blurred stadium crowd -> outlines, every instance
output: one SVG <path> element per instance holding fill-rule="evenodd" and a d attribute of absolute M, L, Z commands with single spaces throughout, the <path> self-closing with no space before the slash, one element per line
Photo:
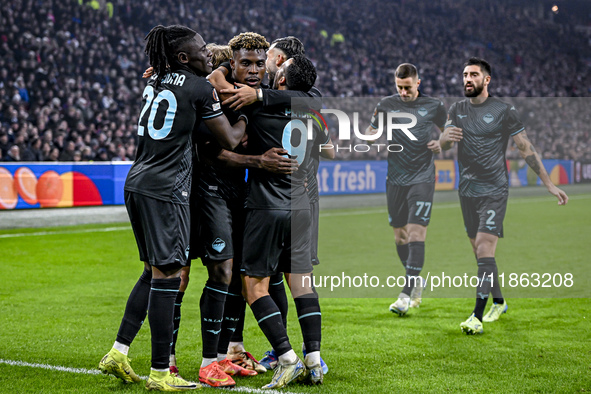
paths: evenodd
<path fill-rule="evenodd" d="M 528 101 L 525 108 L 518 108 L 526 120 L 530 137 L 546 158 L 571 159 L 591 162 L 590 130 L 587 100 L 580 98 L 591 96 L 591 17 L 572 10 L 574 23 L 565 17 L 555 18 L 545 3 L 514 0 L 471 2 L 467 0 L 411 0 L 383 1 L 327 0 L 320 2 L 277 0 L 244 1 L 162 0 L 151 1 L 117 0 L 107 3 L 100 0 L 11 0 L 0 8 L 0 161 L 89 161 L 133 160 L 137 139 L 136 123 L 144 83 L 140 77 L 148 65 L 143 50 L 145 34 L 156 24 L 184 24 L 198 31 L 207 42 L 225 43 L 236 34 L 245 31 L 257 31 L 269 40 L 293 34 L 305 43 L 307 56 L 314 61 L 318 71 L 317 87 L 328 97 L 375 97 L 362 105 L 367 116 L 361 115 L 359 130 L 366 128 L 377 98 L 395 93 L 393 71 L 402 61 L 418 65 L 424 94 L 440 97 L 462 97 L 462 63 L 471 55 L 485 57 L 493 66 L 492 95 L 507 97 L 561 97 L 555 99 Z M 340 151 L 337 159 L 370 159 L 385 155 Z M 537 113 L 557 115 L 542 119 Z M 509 158 L 516 153 L 509 148 Z"/>

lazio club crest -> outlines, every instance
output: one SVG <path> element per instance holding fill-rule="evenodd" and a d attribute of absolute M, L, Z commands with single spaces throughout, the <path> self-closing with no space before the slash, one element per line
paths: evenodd
<path fill-rule="evenodd" d="M 483 118 L 484 122 L 487 122 L 485 123 L 490 124 L 494 119 L 493 115 L 489 113 L 487 113 Z"/>

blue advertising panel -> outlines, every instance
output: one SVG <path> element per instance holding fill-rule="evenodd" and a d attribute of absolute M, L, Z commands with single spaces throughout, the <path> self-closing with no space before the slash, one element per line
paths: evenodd
<path fill-rule="evenodd" d="M 360 194 L 379 193 L 384 193 L 386 189 L 387 163 L 384 161 L 321 161 L 317 176 L 320 195 Z"/>
<path fill-rule="evenodd" d="M 131 166 L 130 162 L 106 163 L 0 163 L 0 209 L 12 209 L 108 205 L 124 205 L 124 182 Z M 321 161 L 317 176 L 320 195 L 340 195 L 382 193 L 386 191 L 387 161 Z M 459 180 L 457 162 L 453 160 L 436 160 L 436 190 L 450 190 L 457 189 Z M 574 183 L 574 162 L 567 160 L 542 160 L 552 180 L 556 185 Z M 513 160 L 508 162 L 510 186 L 522 186 L 541 184 L 536 174 L 522 161 Z"/>

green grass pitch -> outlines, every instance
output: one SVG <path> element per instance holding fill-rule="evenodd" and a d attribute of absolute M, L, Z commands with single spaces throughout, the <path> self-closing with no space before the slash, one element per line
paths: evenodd
<path fill-rule="evenodd" d="M 473 307 L 473 288 L 436 289 L 426 293 L 422 306 L 400 319 L 387 310 L 401 289 L 384 287 L 319 288 L 323 317 L 323 356 L 330 369 L 323 386 L 309 387 L 293 384 L 282 392 L 304 393 L 487 392 L 495 393 L 550 392 L 591 392 L 591 318 L 589 258 L 589 226 L 591 222 L 591 194 L 574 195 L 567 207 L 558 207 L 552 197 L 511 197 L 505 221 L 505 238 L 500 240 L 497 252 L 498 271 L 506 274 L 505 292 L 510 309 L 498 322 L 485 324 L 483 336 L 467 336 L 461 333 L 458 324 L 469 316 Z M 27 366 L 23 363 L 93 370 L 112 345 L 130 291 L 142 270 L 132 232 L 127 224 L 0 231 L 0 393 L 64 393 L 145 392 L 143 385 L 124 385 L 112 377 Z M 320 264 L 315 272 L 318 277 L 369 275 L 381 278 L 403 275 L 384 207 L 321 211 Z M 476 265 L 463 227 L 459 205 L 454 201 L 435 203 L 428 232 L 424 273 L 455 276 L 476 274 Z M 200 357 L 199 299 L 206 272 L 199 262 L 195 262 L 188 291 L 183 304 L 181 329 L 177 351 L 181 373 L 186 378 L 197 379 Z M 133 343 L 130 354 L 135 372 L 146 377 L 149 373 L 150 347 L 148 323 Z M 270 348 L 248 310 L 245 332 L 247 349 L 258 357 Z M 533 287 L 523 282 L 511 288 L 508 281 L 508 274 L 549 274 L 551 287 Z M 255 392 L 272 377 L 269 373 L 255 378 L 237 378 L 239 392 Z M 293 347 L 299 352 L 302 339 L 291 301 L 288 329 Z M 573 286 L 557 285 L 566 273 L 573 273 Z"/>

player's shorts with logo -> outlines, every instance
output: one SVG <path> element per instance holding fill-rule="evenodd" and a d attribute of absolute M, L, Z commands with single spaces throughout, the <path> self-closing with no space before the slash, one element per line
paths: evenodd
<path fill-rule="evenodd" d="M 409 185 L 393 185 L 387 181 L 387 201 L 390 226 L 397 228 L 403 227 L 407 224 L 410 223 L 428 226 L 430 220 L 435 184 L 433 183 L 424 183 Z"/>
<path fill-rule="evenodd" d="M 139 250 L 140 260 L 147 262 L 153 266 L 162 266 L 174 264 L 186 265 L 189 253 L 190 236 L 190 218 L 189 205 L 175 204 L 148 197 L 138 193 L 125 191 L 124 195 L 126 207 Z"/>
<path fill-rule="evenodd" d="M 244 232 L 243 257 L 241 271 L 243 275 L 258 277 L 268 277 L 277 272 L 296 273 L 308 273 L 312 271 L 310 238 L 311 234 L 311 219 L 309 210 L 273 210 L 251 209 L 246 212 L 246 220 Z"/>
<path fill-rule="evenodd" d="M 469 197 L 460 196 L 460 201 L 465 227 L 469 238 L 475 238 L 478 232 L 488 233 L 499 237 L 503 237 L 503 223 L 507 207 L 508 195 L 503 195 L 499 196 Z"/>
<path fill-rule="evenodd" d="M 197 195 L 196 200 L 195 209 L 199 209 L 198 220 L 198 237 L 192 239 L 192 246 L 197 250 L 196 255 L 201 258 L 216 261 L 223 261 L 231 259 L 238 263 L 240 262 L 240 257 L 244 224 L 244 219 L 245 211 L 243 199 L 232 199 L 228 200 L 218 197 Z"/>

